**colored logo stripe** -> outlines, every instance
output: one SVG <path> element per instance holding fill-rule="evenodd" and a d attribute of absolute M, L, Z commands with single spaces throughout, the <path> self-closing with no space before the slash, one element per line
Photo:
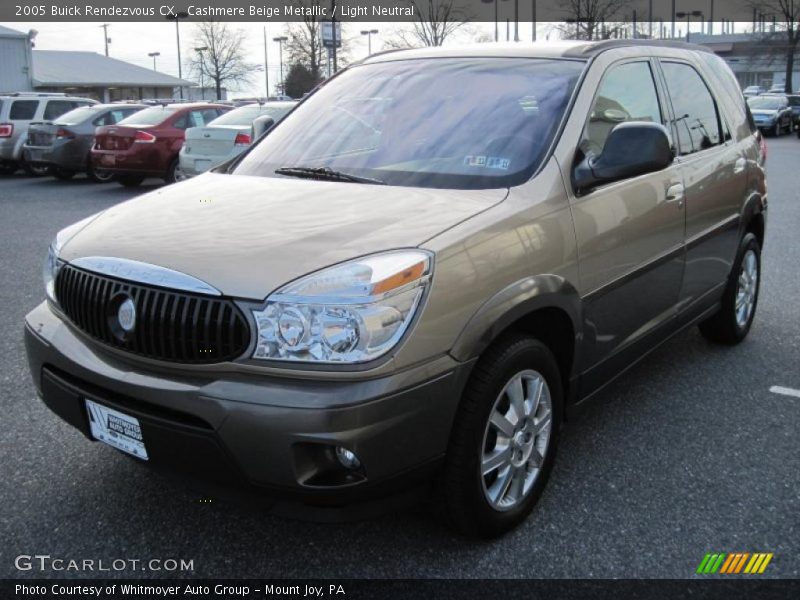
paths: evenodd
<path fill-rule="evenodd" d="M 696 574 L 713 574 L 717 573 L 724 574 L 759 574 L 763 573 L 774 555 L 773 553 L 707 553 L 697 568 Z"/>

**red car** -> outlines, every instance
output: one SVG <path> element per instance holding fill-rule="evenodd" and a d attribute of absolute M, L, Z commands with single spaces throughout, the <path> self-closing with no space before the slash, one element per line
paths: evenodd
<path fill-rule="evenodd" d="M 117 181 L 128 187 L 138 186 L 146 177 L 159 177 L 170 183 L 184 179 L 178 157 L 184 142 L 185 130 L 191 127 L 202 127 L 229 110 L 228 106 L 204 103 L 171 104 L 144 109 L 114 125 L 98 127 L 95 133 L 95 142 L 91 151 L 92 163 L 99 168 L 113 172 Z"/>

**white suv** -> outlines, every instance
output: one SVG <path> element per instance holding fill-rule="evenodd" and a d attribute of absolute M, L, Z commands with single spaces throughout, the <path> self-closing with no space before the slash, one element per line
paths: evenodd
<path fill-rule="evenodd" d="M 23 153 L 23 145 L 27 138 L 28 127 L 34 121 L 51 121 L 78 107 L 96 104 L 95 100 L 79 97 L 71 97 L 61 93 L 19 92 L 13 94 L 0 96 L 0 174 L 13 174 L 20 166 L 30 175 L 44 175 L 48 167 L 39 167 L 26 163 Z"/>

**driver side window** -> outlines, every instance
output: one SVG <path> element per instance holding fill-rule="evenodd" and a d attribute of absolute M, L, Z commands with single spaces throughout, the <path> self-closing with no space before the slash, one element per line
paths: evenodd
<path fill-rule="evenodd" d="M 600 154 L 612 129 L 620 123 L 630 121 L 643 121 L 664 124 L 653 76 L 649 62 L 641 62 L 627 63 L 613 67 L 606 73 L 600 86 L 587 122 L 581 142 L 580 147 L 584 153 Z"/>

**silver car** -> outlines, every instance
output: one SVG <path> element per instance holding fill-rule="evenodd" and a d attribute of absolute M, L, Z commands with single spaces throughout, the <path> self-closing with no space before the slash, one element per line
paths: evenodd
<path fill-rule="evenodd" d="M 32 165 L 22 147 L 28 136 L 28 128 L 32 122 L 51 122 L 67 112 L 79 107 L 97 104 L 96 100 L 80 97 L 69 97 L 62 93 L 26 92 L 20 92 L 0 97 L 0 174 L 13 174 L 20 167 L 32 176 L 46 175 L 50 167 Z"/>
<path fill-rule="evenodd" d="M 184 145 L 179 154 L 182 172 L 187 177 L 198 175 L 213 167 L 237 156 L 252 143 L 252 124 L 255 119 L 262 116 L 270 117 L 277 123 L 298 103 L 294 102 L 270 102 L 263 104 L 253 104 L 240 107 L 221 116 L 204 127 L 187 128 Z"/>

